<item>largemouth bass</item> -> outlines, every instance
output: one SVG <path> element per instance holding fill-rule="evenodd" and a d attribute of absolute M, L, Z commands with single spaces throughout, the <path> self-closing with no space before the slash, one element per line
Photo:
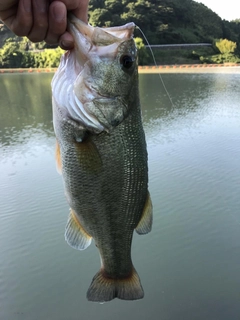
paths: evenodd
<path fill-rule="evenodd" d="M 123 26 L 110 28 L 96 28 L 82 22 L 74 16 L 70 16 L 68 29 L 75 39 L 75 48 L 64 54 L 52 82 L 53 106 L 53 122 L 57 141 L 56 158 L 58 171 L 62 173 L 66 197 L 70 207 L 70 213 L 65 232 L 65 238 L 69 245 L 78 250 L 85 250 L 93 238 L 99 251 L 101 260 L 101 269 L 94 277 L 87 293 L 87 297 L 89 301 L 104 302 L 117 298 L 127 300 L 133 300 L 142 298 L 144 294 L 139 277 L 133 266 L 131 258 L 131 246 L 134 229 L 139 234 L 146 234 L 151 230 L 152 222 L 152 205 L 148 190 L 148 172 L 146 143 L 142 124 L 139 98 L 138 77 L 137 50 L 133 39 L 134 23 L 129 23 Z"/>

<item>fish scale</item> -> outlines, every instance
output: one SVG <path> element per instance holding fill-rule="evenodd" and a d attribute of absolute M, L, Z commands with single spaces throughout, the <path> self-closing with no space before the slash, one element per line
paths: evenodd
<path fill-rule="evenodd" d="M 63 57 L 52 82 L 53 102 L 53 118 L 54 128 L 57 140 L 57 159 L 58 171 L 62 173 L 66 198 L 70 207 L 70 213 L 65 232 L 65 238 L 69 245 L 78 250 L 83 250 L 88 247 L 93 239 L 99 251 L 101 260 L 101 268 L 94 277 L 87 293 L 88 300 L 99 302 L 109 301 L 115 298 L 130 300 L 140 299 L 144 295 L 139 276 L 133 266 L 131 256 L 131 246 L 134 229 L 140 234 L 148 233 L 151 229 L 152 221 L 152 205 L 148 190 L 148 174 L 146 142 L 142 124 L 138 84 L 137 53 L 133 38 L 134 25 L 130 23 L 124 26 L 104 29 L 91 27 L 72 16 L 69 20 L 69 30 L 75 40 L 75 47 Z M 68 92 L 58 92 L 62 89 Z"/>

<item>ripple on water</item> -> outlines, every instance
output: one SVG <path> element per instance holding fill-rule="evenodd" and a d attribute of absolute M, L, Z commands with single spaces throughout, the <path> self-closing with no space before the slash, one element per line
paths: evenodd
<path fill-rule="evenodd" d="M 33 79 L 38 83 L 42 77 L 23 77 L 21 81 L 24 86 L 21 92 L 29 92 L 28 96 L 20 97 L 20 93 L 7 98 L 11 103 L 5 102 L 4 84 L 0 93 L 1 128 L 0 139 L 0 168 L 1 172 L 0 187 L 1 200 L 0 205 L 0 318 L 31 320 L 35 318 L 57 320 L 82 318 L 117 319 L 130 316 L 143 320 L 155 315 L 164 318 L 192 320 L 193 314 L 200 319 L 237 319 L 239 312 L 239 264 L 240 234 L 239 230 L 240 184 L 240 150 L 239 131 L 240 109 L 239 75 L 192 75 L 164 75 L 164 80 L 174 103 L 173 109 L 155 78 L 148 76 L 141 77 L 141 94 L 143 98 L 143 115 L 149 154 L 149 186 L 154 208 L 154 221 L 152 233 L 144 237 L 134 235 L 133 250 L 133 261 L 140 275 L 145 291 L 144 301 L 127 303 L 115 301 L 99 309 L 98 304 L 87 303 L 85 296 L 93 275 L 97 272 L 99 265 L 97 251 L 94 245 L 82 252 L 73 251 L 64 241 L 64 230 L 69 210 L 65 199 L 61 177 L 56 172 L 54 161 L 54 138 L 52 134 L 50 99 L 45 93 L 50 81 L 36 86 L 36 90 L 32 90 Z M 12 112 L 6 112 L 6 103 L 10 106 Z M 24 102 L 23 107 L 19 106 L 18 100 Z M 14 80 L 13 87 L 20 83 Z M 222 307 L 226 312 L 220 313 Z"/>

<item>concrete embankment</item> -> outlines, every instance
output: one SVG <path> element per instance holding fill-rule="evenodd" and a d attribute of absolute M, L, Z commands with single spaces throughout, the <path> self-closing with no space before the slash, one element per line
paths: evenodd
<path fill-rule="evenodd" d="M 190 73 L 240 73 L 240 64 L 189 64 L 184 65 L 170 65 L 148 66 L 139 66 L 139 73 L 143 74 L 152 73 Z M 0 69 L 0 74 L 9 73 L 52 73 L 56 71 L 56 68 L 42 68 L 44 69 L 39 68 L 29 69 L 21 68 L 19 69 Z"/>
<path fill-rule="evenodd" d="M 13 69 L 9 68 L 7 69 L 0 69 L 0 74 L 9 73 L 49 73 L 54 72 L 58 69 L 56 68 L 29 68 L 31 69 L 25 68 L 21 68 Z"/>
<path fill-rule="evenodd" d="M 139 66 L 139 73 L 193 73 L 240 73 L 240 65 L 238 64 L 187 64 L 185 65 L 171 65 L 149 66 Z"/>

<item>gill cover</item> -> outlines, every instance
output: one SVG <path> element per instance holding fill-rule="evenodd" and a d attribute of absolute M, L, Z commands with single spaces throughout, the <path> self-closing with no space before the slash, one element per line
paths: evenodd
<path fill-rule="evenodd" d="M 75 42 L 74 49 L 65 53 L 61 59 L 60 65 L 52 81 L 53 103 L 61 112 L 62 117 L 78 123 L 80 126 L 93 133 L 99 133 L 106 131 L 122 122 L 128 112 L 127 102 L 134 72 L 137 67 L 137 50 L 133 39 L 134 23 L 129 23 L 123 26 L 110 28 L 104 28 L 93 27 L 86 24 L 71 14 L 68 20 L 68 29 L 74 38 Z"/>

